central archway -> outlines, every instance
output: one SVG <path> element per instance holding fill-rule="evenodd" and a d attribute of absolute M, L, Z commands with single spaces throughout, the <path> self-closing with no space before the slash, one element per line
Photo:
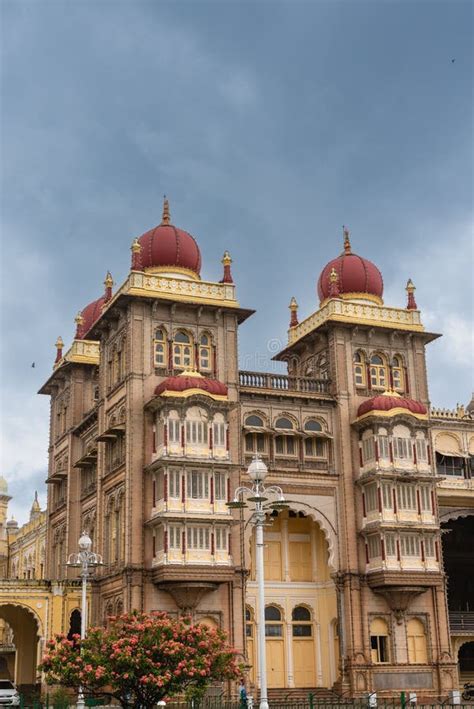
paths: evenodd
<path fill-rule="evenodd" d="M 336 548 L 320 521 L 315 519 L 311 507 L 290 501 L 290 510 L 269 513 L 264 531 L 265 607 L 265 626 L 268 688 L 303 688 L 332 687 L 338 677 L 338 639 L 334 632 L 337 610 L 336 588 L 332 577 Z M 246 645 L 251 681 L 258 684 L 258 666 L 254 642 L 256 631 L 254 619 L 257 608 L 256 570 L 254 565 L 255 553 L 255 530 L 248 524 L 248 557 L 250 572 L 246 587 Z"/>
<path fill-rule="evenodd" d="M 37 669 L 41 635 L 40 622 L 32 610 L 19 604 L 0 604 L 0 618 L 11 628 L 13 645 L 15 650 L 15 667 L 13 679 L 19 688 L 28 689 L 37 685 Z"/>

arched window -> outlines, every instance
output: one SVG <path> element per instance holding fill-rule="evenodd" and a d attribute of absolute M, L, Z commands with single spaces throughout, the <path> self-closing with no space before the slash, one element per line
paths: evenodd
<path fill-rule="evenodd" d="M 353 364 L 354 370 L 354 375 L 355 383 L 356 387 L 366 387 L 366 371 L 365 358 L 363 354 L 359 351 L 354 354 Z"/>
<path fill-rule="evenodd" d="M 180 330 L 175 335 L 173 343 L 173 365 L 175 368 L 188 369 L 192 369 L 194 365 L 193 352 L 193 344 L 191 336 L 187 333 Z"/>
<path fill-rule="evenodd" d="M 379 427 L 377 433 L 376 440 L 378 447 L 378 455 L 380 460 L 384 460 L 386 461 L 390 460 L 390 450 L 388 432 L 386 428 Z"/>
<path fill-rule="evenodd" d="M 275 424 L 275 428 L 280 429 L 293 430 L 294 426 L 291 420 L 285 417 L 281 417 L 276 420 Z"/>
<path fill-rule="evenodd" d="M 417 462 L 426 462 L 428 459 L 428 454 L 427 441 L 424 432 L 418 431 L 416 434 L 415 440 L 416 448 Z"/>
<path fill-rule="evenodd" d="M 268 637 L 283 637 L 283 628 L 281 611 L 275 606 L 267 606 L 265 609 L 265 635 Z"/>
<path fill-rule="evenodd" d="M 305 423 L 304 427 L 305 431 L 312 432 L 322 432 L 322 426 L 320 422 L 314 420 L 310 420 Z"/>
<path fill-rule="evenodd" d="M 181 441 L 181 423 L 178 411 L 174 410 L 171 410 L 168 415 L 167 424 L 168 440 L 168 444 L 173 446 L 180 445 Z"/>
<path fill-rule="evenodd" d="M 388 627 L 386 621 L 382 618 L 376 618 L 371 621 L 370 630 L 371 658 L 373 663 L 385 663 L 389 662 Z"/>
<path fill-rule="evenodd" d="M 407 630 L 408 660 L 410 664 L 422 664 L 427 663 L 427 640 L 424 626 L 421 620 L 416 618 L 413 618 L 408 621 Z"/>
<path fill-rule="evenodd" d="M 327 441 L 323 438 L 309 435 L 304 441 L 305 457 L 314 458 L 327 458 Z M 310 434 L 316 434 L 323 431 L 323 428 L 320 422 L 315 420 L 307 420 L 304 425 L 304 430 Z"/>
<path fill-rule="evenodd" d="M 222 413 L 215 413 L 213 421 L 213 448 L 224 448 L 226 445 L 226 432 L 225 419 Z"/>
<path fill-rule="evenodd" d="M 275 437 L 275 454 L 278 456 L 292 456 L 296 454 L 295 439 L 291 436 L 279 435 Z M 292 421 L 286 417 L 279 417 L 275 423 L 275 428 L 279 430 L 293 430 L 294 426 Z"/>
<path fill-rule="evenodd" d="M 245 436 L 245 451 L 248 453 L 265 453 L 266 449 L 266 442 L 267 436 L 262 432 L 255 431 L 253 432 L 247 432 Z M 254 413 L 245 418 L 245 426 L 255 428 L 264 428 L 264 422 L 262 418 Z"/>
<path fill-rule="evenodd" d="M 186 413 L 185 429 L 186 435 L 186 446 L 194 448 L 201 448 L 208 449 L 208 415 L 206 410 L 197 406 L 189 407 Z"/>
<path fill-rule="evenodd" d="M 310 611 L 304 606 L 296 606 L 292 612 L 292 633 L 293 637 L 312 637 L 312 620 Z"/>
<path fill-rule="evenodd" d="M 413 451 L 410 428 L 402 425 L 398 425 L 394 427 L 392 436 L 394 457 L 397 461 L 409 462 L 413 460 Z"/>
<path fill-rule="evenodd" d="M 200 336 L 199 341 L 199 371 L 212 371 L 212 343 L 210 335 L 207 333 L 205 333 Z"/>
<path fill-rule="evenodd" d="M 247 426 L 258 427 L 263 427 L 264 424 L 262 418 L 256 415 L 250 415 L 245 419 L 245 423 Z"/>
<path fill-rule="evenodd" d="M 75 608 L 72 612 L 70 616 L 70 622 L 69 631 L 67 636 L 68 640 L 73 640 L 74 635 L 80 635 L 81 631 L 81 611 Z"/>
<path fill-rule="evenodd" d="M 374 354 L 370 360 L 370 371 L 371 387 L 376 388 L 385 389 L 387 385 L 387 371 L 385 359 L 379 354 Z"/>
<path fill-rule="evenodd" d="M 392 362 L 392 374 L 393 388 L 398 391 L 404 391 L 404 379 L 403 366 L 401 358 L 399 355 L 393 357 Z"/>
<path fill-rule="evenodd" d="M 246 632 L 246 638 L 253 638 L 254 634 L 254 619 L 252 610 L 247 606 L 245 610 Z"/>
<path fill-rule="evenodd" d="M 157 367 L 162 368 L 167 366 L 167 347 L 166 336 L 165 331 L 161 328 L 156 328 L 154 335 L 154 366 Z"/>

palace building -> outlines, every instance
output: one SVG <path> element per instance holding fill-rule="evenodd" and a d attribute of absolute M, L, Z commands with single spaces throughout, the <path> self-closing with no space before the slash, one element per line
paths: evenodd
<path fill-rule="evenodd" d="M 354 697 L 373 692 L 387 697 L 409 689 L 426 698 L 446 697 L 474 672 L 474 554 L 474 403 L 451 412 L 430 407 L 425 348 L 440 335 L 425 330 L 412 282 L 408 280 L 406 309 L 384 304 L 382 275 L 374 263 L 354 252 L 346 229 L 340 254 L 323 267 L 317 282 L 318 304 L 314 312 L 300 319 L 297 302 L 291 299 L 287 345 L 273 358 L 284 364 L 286 374 L 238 371 L 238 330 L 255 311 L 239 305 L 228 252 L 222 257 L 223 274 L 219 283 L 202 280 L 200 247 L 190 234 L 172 224 L 166 199 L 161 223 L 132 242 L 130 273 L 114 292 L 112 276 L 107 273 L 104 293 L 78 312 L 74 339 L 67 348 L 59 337 L 53 371 L 39 392 L 50 397 L 51 404 L 44 582 L 75 594 L 73 571 L 63 565 L 84 528 L 92 537 L 94 550 L 103 556 L 104 566 L 97 571 L 90 600 L 92 621 L 103 622 L 110 615 L 133 609 L 191 613 L 195 621 L 223 628 L 246 662 L 250 688 L 258 683 L 256 648 L 257 597 L 251 510 L 231 510 L 227 505 L 240 483 L 249 483 L 246 470 L 255 453 L 268 465 L 270 482 L 281 486 L 290 509 L 269 512 L 265 535 L 265 619 L 268 680 L 271 691 L 332 691 Z M 63 615 L 66 630 L 74 607 L 70 603 Z M 0 582 L 0 618 L 7 602 Z M 37 635 L 41 644 L 46 632 L 37 618 Z"/>

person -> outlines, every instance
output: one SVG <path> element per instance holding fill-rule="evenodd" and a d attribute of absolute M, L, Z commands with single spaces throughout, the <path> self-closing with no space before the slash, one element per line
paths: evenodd
<path fill-rule="evenodd" d="M 242 680 L 239 687 L 239 689 L 240 707 L 245 708 L 247 707 L 247 694 L 245 686 Z"/>

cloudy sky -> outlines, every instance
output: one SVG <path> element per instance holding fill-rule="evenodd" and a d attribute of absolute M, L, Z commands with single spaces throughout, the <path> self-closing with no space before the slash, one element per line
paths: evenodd
<path fill-rule="evenodd" d="M 128 271 L 131 240 L 159 222 L 163 192 L 170 197 L 173 222 L 196 235 L 203 253 L 203 278 L 220 279 L 222 251 L 229 248 L 241 303 L 258 311 L 241 329 L 240 354 L 242 368 L 265 369 L 274 348 L 285 341 L 290 296 L 296 296 L 303 317 L 316 309 L 315 283 L 323 265 L 341 250 L 341 224 L 350 225 L 354 250 L 374 260 L 384 274 L 386 303 L 404 305 L 406 278 L 412 277 L 426 326 L 446 336 L 429 347 L 430 389 L 433 404 L 449 406 L 468 401 L 471 395 L 473 226 L 472 82 L 473 78 L 472 2 L 459 0 L 387 0 L 166 2 L 3 0 L 1 7 L 2 72 L 1 87 L 2 264 L 1 411 L 2 455 L 0 472 L 10 483 L 13 513 L 24 522 L 36 487 L 44 504 L 49 420 L 48 399 L 35 393 L 51 371 L 57 335 L 71 342 L 76 311 L 101 294 L 107 268 L 119 284 Z"/>

